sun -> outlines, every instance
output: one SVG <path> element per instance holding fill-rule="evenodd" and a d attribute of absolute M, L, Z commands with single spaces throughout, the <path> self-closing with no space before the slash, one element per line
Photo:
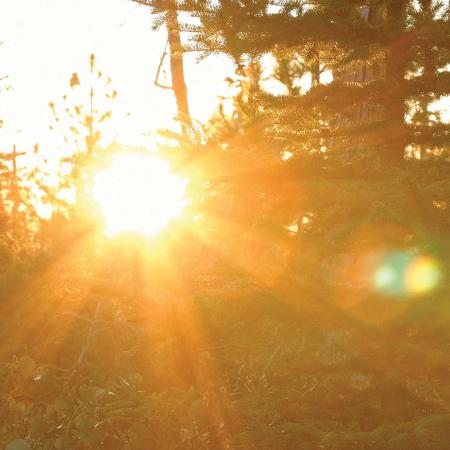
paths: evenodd
<path fill-rule="evenodd" d="M 154 235 L 162 229 L 173 219 L 180 216 L 185 205 L 185 190 L 187 181 L 170 172 L 169 164 L 157 157 L 146 154 L 127 154 L 125 155 L 116 155 L 109 167 L 99 172 L 95 177 L 93 185 L 93 197 L 98 204 L 105 220 L 107 235 L 115 235 L 122 232 L 135 232 L 147 235 Z"/>

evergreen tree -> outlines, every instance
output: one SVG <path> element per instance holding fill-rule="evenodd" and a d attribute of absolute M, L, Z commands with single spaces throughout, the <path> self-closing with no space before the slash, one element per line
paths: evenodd
<path fill-rule="evenodd" d="M 422 126 L 404 121 L 408 110 L 408 100 L 420 93 L 437 98 L 448 93 L 450 83 L 445 69 L 449 62 L 448 57 L 448 7 L 434 3 L 417 9 L 414 2 L 404 1 L 362 2 L 347 1 L 313 2 L 294 1 L 278 2 L 278 9 L 271 8 L 271 2 L 256 0 L 249 2 L 186 2 L 186 8 L 191 7 L 201 21 L 201 26 L 188 28 L 193 32 L 191 48 L 208 53 L 223 52 L 239 62 L 248 55 L 260 56 L 269 51 L 277 56 L 299 54 L 311 67 L 314 88 L 302 96 L 278 98 L 260 98 L 261 105 L 266 105 L 267 114 L 292 133 L 285 139 L 301 141 L 312 135 L 328 139 L 341 136 L 357 137 L 376 147 L 378 156 L 384 161 L 397 164 L 404 159 L 405 146 L 425 142 L 441 145 L 448 143 L 448 127 L 441 124 Z M 383 113 L 369 123 L 350 124 L 342 119 L 361 104 L 379 104 Z M 345 81 L 339 75 L 350 71 L 362 63 L 366 64 L 368 70 L 383 72 L 369 80 Z M 333 71 L 335 81 L 326 86 L 317 86 L 321 66 Z M 311 127 L 311 118 L 321 116 L 315 127 Z M 430 53 L 440 55 L 431 62 Z M 278 130 L 275 125 L 267 131 Z"/>

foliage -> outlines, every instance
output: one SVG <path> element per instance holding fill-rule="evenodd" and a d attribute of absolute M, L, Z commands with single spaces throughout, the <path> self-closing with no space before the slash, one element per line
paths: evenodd
<path fill-rule="evenodd" d="M 127 255 L 116 254 L 115 278 L 101 270 L 101 262 L 112 250 L 103 248 L 103 257 L 85 266 L 92 281 L 86 285 L 67 281 L 84 266 L 72 260 L 61 277 L 52 278 L 46 286 L 34 292 L 35 304 L 30 306 L 17 298 L 13 304 L 16 311 L 2 335 L 4 349 L 19 356 L 4 357 L 2 368 L 2 418 L 1 439 L 6 444 L 22 438 L 32 448 L 64 449 L 225 448 L 291 448 L 296 447 L 332 449 L 446 448 L 450 417 L 443 412 L 448 392 L 445 346 L 449 338 L 445 321 L 438 325 L 442 311 L 448 309 L 446 302 L 425 321 L 424 304 L 408 305 L 409 315 L 399 314 L 382 333 L 379 327 L 362 327 L 315 297 L 324 293 L 316 282 L 310 288 L 306 279 L 291 272 L 269 289 L 263 289 L 251 279 L 221 267 L 218 273 L 201 270 L 201 275 L 192 274 L 185 282 L 187 290 L 170 289 L 162 282 L 152 286 L 153 296 L 121 296 L 121 286 L 127 288 Z M 413 356 L 419 341 L 423 364 L 419 371 Z M 40 322 L 31 342 L 25 330 L 34 326 L 36 319 Z M 49 316 L 41 315 L 48 307 L 53 313 Z M 438 297 L 429 297 L 425 302 L 434 303 Z M 394 352 L 390 343 L 391 339 L 398 344 Z M 30 317 L 20 329 L 24 316 Z M 373 297 L 371 303 L 384 301 Z"/>

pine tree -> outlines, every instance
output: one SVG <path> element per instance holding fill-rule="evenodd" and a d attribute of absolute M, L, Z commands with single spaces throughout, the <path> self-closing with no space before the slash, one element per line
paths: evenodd
<path fill-rule="evenodd" d="M 428 141 L 442 146 L 448 139 L 448 127 L 438 124 L 434 127 L 406 123 L 405 117 L 408 112 L 408 100 L 421 92 L 437 98 L 449 92 L 448 73 L 444 70 L 449 61 L 447 53 L 448 17 L 448 7 L 436 5 L 416 10 L 413 1 L 358 2 L 350 1 L 308 2 L 298 1 L 278 2 L 279 8 L 274 12 L 269 7 L 272 2 L 255 0 L 250 2 L 190 2 L 202 22 L 199 27 L 193 29 L 192 48 L 208 53 L 223 52 L 239 62 L 248 55 L 259 56 L 269 51 L 279 58 L 297 52 L 304 61 L 317 61 L 335 74 L 334 82 L 326 86 L 317 86 L 301 97 L 274 99 L 268 103 L 268 113 L 292 131 L 291 136 L 300 141 L 313 135 L 327 139 L 343 136 L 351 136 L 363 139 L 377 148 L 378 156 L 389 164 L 402 162 L 406 145 Z M 363 104 L 378 104 L 384 113 L 370 123 L 349 124 L 340 119 Z M 371 70 L 383 70 L 381 76 L 368 81 L 345 81 L 338 75 L 350 71 L 362 63 Z M 420 60 L 427 47 L 439 55 L 431 68 L 429 56 L 426 63 Z M 312 69 L 314 85 L 318 85 L 318 68 Z M 320 115 L 317 127 L 311 128 L 311 119 Z M 420 73 L 425 63 L 427 67 L 426 72 Z M 261 98 L 262 105 L 270 99 Z M 368 16 L 363 18 L 364 7 Z"/>

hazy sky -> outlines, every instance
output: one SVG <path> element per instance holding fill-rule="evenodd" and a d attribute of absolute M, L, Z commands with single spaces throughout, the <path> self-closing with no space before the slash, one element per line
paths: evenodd
<path fill-rule="evenodd" d="M 37 141 L 48 145 L 52 141 L 49 135 L 48 127 L 51 121 L 51 115 L 48 105 L 49 101 L 58 101 L 69 89 L 69 80 L 72 73 L 76 71 L 82 75 L 87 72 L 89 55 L 95 52 L 98 68 L 111 76 L 113 84 L 119 94 L 117 104 L 119 111 L 114 127 L 121 140 L 131 143 L 141 142 L 138 135 L 166 125 L 175 112 L 174 100 L 171 92 L 154 87 L 153 82 L 156 70 L 165 45 L 166 35 L 164 31 L 151 32 L 151 16 L 147 8 L 126 0 L 0 0 L 0 41 L 4 42 L 0 49 L 0 75 L 8 75 L 7 83 L 11 85 L 11 90 L 0 95 L 0 116 L 5 122 L 0 132 L 0 152 L 6 150 L 14 143 L 27 148 Z M 202 120 L 210 114 L 217 102 L 217 94 L 224 89 L 223 79 L 232 69 L 231 63 L 223 58 L 210 58 L 197 66 L 194 62 L 194 57 L 187 57 L 187 78 L 193 115 Z M 127 119 L 119 118 L 127 111 L 134 113 Z"/>

